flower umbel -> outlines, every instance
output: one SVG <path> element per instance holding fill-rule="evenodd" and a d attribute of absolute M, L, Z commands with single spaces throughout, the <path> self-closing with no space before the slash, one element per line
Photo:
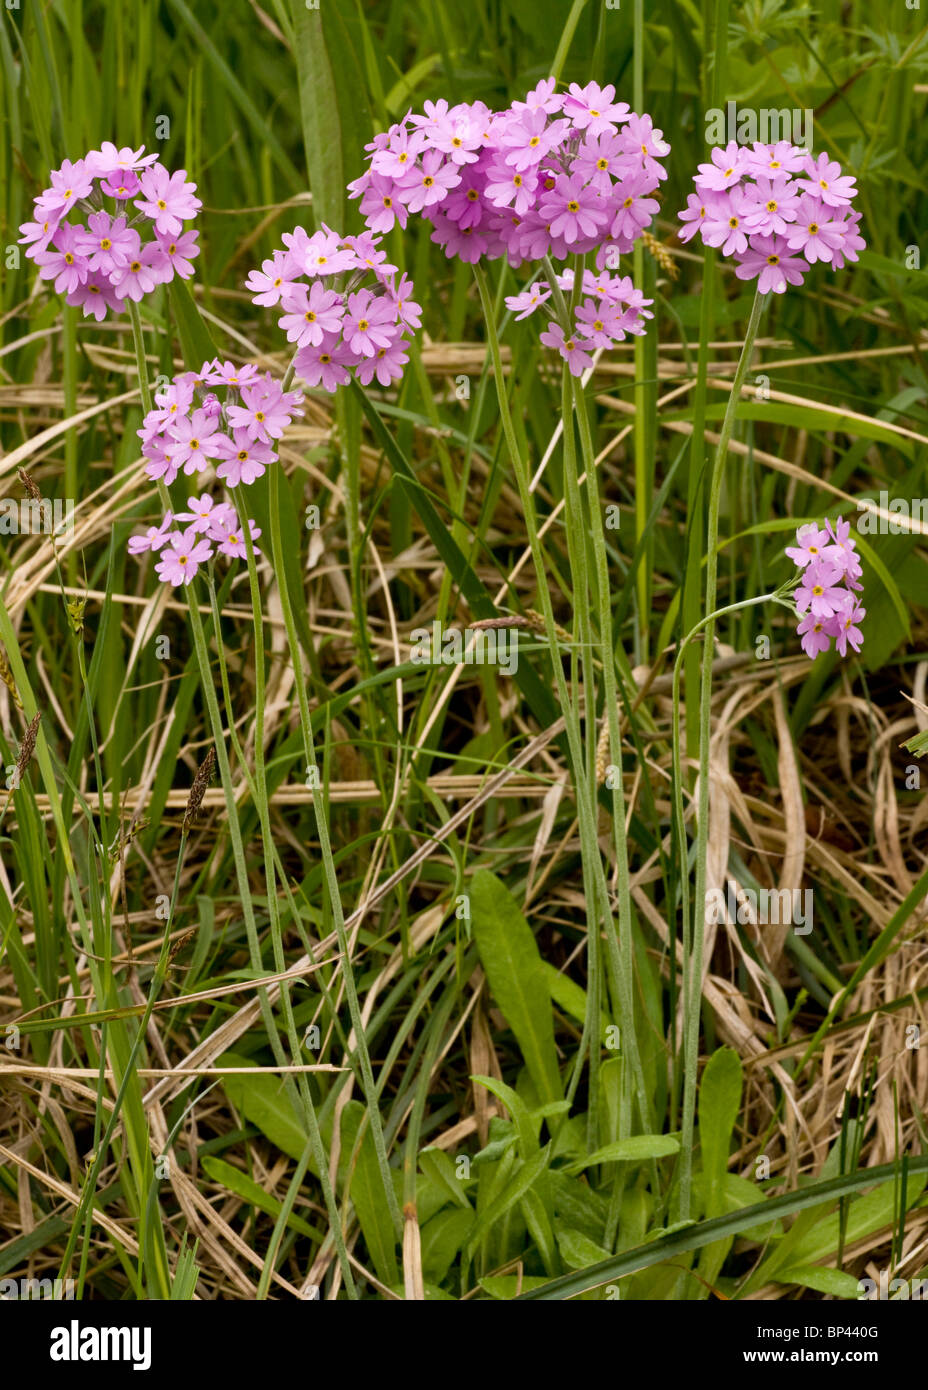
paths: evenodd
<path fill-rule="evenodd" d="M 760 292 L 784 293 L 789 285 L 799 285 L 813 264 L 821 260 L 837 271 L 848 261 L 856 261 L 865 244 L 857 229 L 862 216 L 852 206 L 857 190 L 854 178 L 842 174 L 840 166 L 825 155 L 817 156 L 784 140 L 773 144 L 755 143 L 751 149 L 732 141 L 724 148 L 713 149 L 710 162 L 701 164 L 693 181 L 695 188 L 679 218 L 684 225 L 677 235 L 685 243 L 698 233 L 706 246 L 720 247 L 724 256 L 736 259 L 736 277 L 745 280 L 757 279 Z"/>
<path fill-rule="evenodd" d="M 795 546 L 786 548 L 786 553 L 798 568 L 800 581 L 795 593 L 796 612 L 802 616 L 797 629 L 803 649 L 810 658 L 830 649 L 832 637 L 840 656 L 846 656 L 848 645 L 858 653 L 864 640 L 859 625 L 866 615 L 857 595 L 863 589 L 859 581 L 862 571 L 854 540 L 850 533 L 850 523 L 840 517 L 834 524 L 827 519 L 823 527 L 810 522 L 797 530 Z"/>
<path fill-rule="evenodd" d="M 154 397 L 155 403 L 139 431 L 148 477 L 172 483 L 182 468 L 186 475 L 208 475 L 229 488 L 254 483 L 278 457 L 271 443 L 280 437 L 293 418 L 302 415 L 302 392 L 286 390 L 268 373 L 216 359 L 205 363 L 199 373 L 182 373 Z M 136 556 L 152 550 L 160 555 L 155 569 L 160 579 L 176 587 L 189 584 L 201 566 L 211 560 L 217 552 L 229 558 L 247 558 L 244 524 L 235 507 L 205 491 L 199 496 L 188 497 L 188 511 L 167 514 L 159 525 L 129 539 L 128 551 Z M 252 521 L 246 521 L 253 541 L 262 534 Z"/>
<path fill-rule="evenodd" d="M 185 279 L 193 274 L 192 260 L 199 252 L 196 230 L 183 231 L 183 222 L 196 216 L 201 204 L 183 169 L 172 174 L 151 155 L 107 143 L 73 163 L 67 160 L 50 175 L 50 186 L 34 200 L 34 221 L 21 224 L 19 241 L 27 246 L 26 256 L 36 262 L 42 280 L 53 280 L 56 292 L 66 294 L 66 302 L 101 322 L 109 312 L 121 313 L 128 298 L 137 301 L 177 275 Z"/>

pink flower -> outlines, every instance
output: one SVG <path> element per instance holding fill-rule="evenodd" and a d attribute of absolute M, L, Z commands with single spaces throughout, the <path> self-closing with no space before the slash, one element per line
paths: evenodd
<path fill-rule="evenodd" d="M 297 272 L 292 269 L 289 252 L 279 250 L 274 252 L 273 257 L 263 262 L 260 270 L 252 269 L 246 281 L 246 287 L 252 295 L 255 305 L 272 306 L 280 303 L 285 292 L 297 280 Z"/>
<path fill-rule="evenodd" d="M 610 84 L 603 88 L 591 81 L 584 89 L 572 82 L 563 104 L 563 112 L 577 130 L 582 130 L 593 136 L 602 134 L 610 130 L 614 124 L 629 121 L 630 109 L 626 102 L 614 103 L 615 87 Z"/>
<path fill-rule="evenodd" d="M 104 193 L 120 202 L 126 202 L 140 191 L 140 183 L 138 175 L 133 171 L 128 171 L 115 171 L 105 177 L 101 184 L 101 188 Z"/>
<path fill-rule="evenodd" d="M 20 225 L 18 229 L 22 234 L 18 240 L 22 244 L 27 245 L 26 257 L 34 260 L 37 253 L 46 250 L 57 229 L 59 221 L 59 214 L 48 214 L 40 221 L 27 222 Z"/>
<path fill-rule="evenodd" d="M 799 257 L 789 255 L 785 239 L 778 237 L 758 237 L 752 240 L 750 251 L 745 254 L 735 273 L 740 280 L 758 278 L 758 289 L 760 293 L 774 292 L 779 294 L 785 292 L 788 284 L 801 284 L 804 272 L 809 269 L 808 263 Z"/>
<path fill-rule="evenodd" d="M 857 194 L 855 177 L 842 175 L 841 166 L 835 161 L 830 160 L 826 153 L 822 153 L 816 161 L 810 153 L 806 157 L 804 168 L 808 177 L 799 181 L 799 186 L 804 190 L 818 197 L 830 207 L 841 207 L 849 205 Z"/>
<path fill-rule="evenodd" d="M 796 547 L 786 547 L 785 553 L 801 570 L 813 562 L 823 558 L 829 541 L 829 533 L 814 523 L 809 523 L 799 527 L 796 533 Z"/>
<path fill-rule="evenodd" d="M 571 374 L 579 377 L 587 367 L 592 366 L 592 360 L 577 338 L 565 338 L 562 328 L 557 322 L 551 322 L 546 330 L 540 334 L 540 341 L 547 346 L 557 350 L 566 363 Z"/>
<path fill-rule="evenodd" d="M 723 148 L 717 147 L 712 150 L 709 163 L 700 164 L 698 172 L 693 181 L 697 187 L 707 192 L 721 192 L 729 189 L 739 182 L 745 170 L 745 152 L 735 141 L 731 141 Z"/>
<path fill-rule="evenodd" d="M 802 639 L 801 644 L 804 651 L 811 659 L 815 659 L 819 653 L 830 649 L 830 637 L 825 630 L 825 620 L 808 613 L 800 622 L 797 631 Z"/>
<path fill-rule="evenodd" d="M 399 195 L 398 188 L 394 181 L 375 174 L 370 174 L 348 185 L 352 196 L 362 195 L 360 209 L 372 233 L 384 233 L 390 231 L 397 220 L 404 230 L 407 224 L 407 209 Z M 358 186 L 364 182 L 363 190 Z"/>
<path fill-rule="evenodd" d="M 689 224 L 677 233 L 680 242 L 685 244 L 698 232 L 702 232 L 705 223 L 716 205 L 711 201 L 709 196 L 701 192 L 688 194 L 686 209 L 679 213 L 679 220 Z"/>
<path fill-rule="evenodd" d="M 597 304 L 589 300 L 576 308 L 576 327 L 578 336 L 583 340 L 583 345 L 595 348 L 611 348 L 615 341 L 619 341 L 625 337 L 621 311 L 616 304 L 607 299 L 603 299 Z"/>
<path fill-rule="evenodd" d="M 491 165 L 487 173 L 485 190 L 487 199 L 496 207 L 507 207 L 512 205 L 518 215 L 522 215 L 534 204 L 538 180 L 534 171 L 519 172 L 501 160 Z M 478 207 L 476 215 L 480 215 Z"/>
<path fill-rule="evenodd" d="M 398 282 L 387 284 L 386 289 L 386 294 L 395 307 L 397 322 L 411 332 L 416 332 L 421 326 L 421 306 L 413 300 L 414 286 L 404 271 Z"/>
<path fill-rule="evenodd" d="M 168 539 L 168 532 L 173 522 L 173 514 L 169 510 L 158 527 L 150 527 L 142 536 L 134 536 L 129 539 L 128 546 L 129 553 L 134 555 L 150 551 L 156 552 L 160 550 Z"/>
<path fill-rule="evenodd" d="M 579 177 L 560 175 L 555 182 L 555 188 L 541 201 L 539 209 L 541 216 L 549 220 L 551 234 L 556 237 L 561 236 L 570 245 L 583 237 L 596 236 L 603 228 L 607 219 L 607 214 L 599 195 L 584 188 Z"/>
<path fill-rule="evenodd" d="M 702 226 L 702 238 L 706 246 L 721 247 L 723 255 L 738 255 L 747 252 L 748 244 L 747 229 L 745 223 L 751 207 L 750 197 L 744 189 L 735 189 L 724 199 L 719 198 L 714 203 Z"/>
<path fill-rule="evenodd" d="M 389 347 L 392 340 L 390 327 L 395 321 L 395 311 L 386 299 L 372 295 L 370 291 L 362 289 L 347 297 L 343 329 L 345 342 L 352 352 L 363 357 L 372 357 L 379 347 Z"/>
<path fill-rule="evenodd" d="M 144 145 L 135 150 L 130 147 L 117 148 L 112 142 L 104 141 L 100 150 L 90 151 L 84 161 L 85 167 L 92 172 L 94 177 L 108 176 L 117 173 L 133 171 L 146 167 L 156 162 L 158 158 L 157 154 L 143 155 Z"/>
<path fill-rule="evenodd" d="M 794 146 L 788 141 L 782 140 L 773 144 L 766 144 L 755 142 L 751 151 L 743 150 L 743 159 L 745 172 L 754 177 L 764 175 L 772 177 L 781 174 L 796 173 L 804 168 L 807 153 L 803 148 Z"/>
<path fill-rule="evenodd" d="M 759 176 L 754 187 L 745 223 L 751 234 L 758 233 L 762 235 L 785 235 L 789 233 L 790 223 L 794 221 L 800 196 L 797 183 L 784 175 L 772 177 Z"/>
<path fill-rule="evenodd" d="M 175 532 L 168 538 L 170 542 L 163 551 L 155 570 L 159 578 L 173 586 L 188 585 L 192 580 L 200 565 L 211 559 L 213 548 L 208 539 L 198 539 L 197 534 L 192 527 L 182 532 Z"/>
<path fill-rule="evenodd" d="M 540 107 L 519 112 L 519 118 L 508 123 L 501 133 L 499 141 L 506 163 L 519 172 L 524 172 L 537 166 L 567 138 L 571 124 L 566 120 L 554 120 L 549 125 L 547 113 Z"/>
<path fill-rule="evenodd" d="M 234 429 L 232 440 L 223 435 L 223 446 L 222 460 L 217 469 L 217 477 L 229 487 L 234 487 L 242 483 L 250 485 L 264 474 L 267 465 L 273 462 L 277 456 L 268 444 L 256 439 L 249 439 L 245 429 Z"/>
<path fill-rule="evenodd" d="M 840 569 L 822 560 L 814 560 L 804 571 L 800 587 L 797 591 L 796 603 L 797 611 L 805 613 L 807 609 L 813 616 L 824 619 L 832 616 L 842 605 L 847 591 L 839 585 L 843 577 Z"/>
<path fill-rule="evenodd" d="M 389 179 L 398 180 L 407 175 L 411 169 L 416 167 L 417 156 L 425 149 L 427 142 L 425 134 L 420 130 L 408 131 L 404 123 L 395 125 L 389 130 L 387 144 L 377 150 L 373 155 L 371 161 L 371 169 Z"/>
<path fill-rule="evenodd" d="M 810 265 L 817 261 L 832 262 L 843 240 L 842 224 L 830 217 L 830 210 L 817 198 L 804 193 L 797 208 L 795 220 L 787 231 L 787 245 L 792 250 L 799 250 Z"/>
<path fill-rule="evenodd" d="M 54 287 L 57 293 L 72 293 L 87 279 L 88 271 L 87 261 L 77 250 L 77 230 L 68 223 L 63 223 L 55 230 L 54 247 L 35 254 L 34 259 L 40 267 L 40 278 L 44 280 L 54 280 Z"/>
<path fill-rule="evenodd" d="M 372 356 L 367 358 L 358 365 L 356 372 L 357 379 L 363 385 L 369 385 L 375 376 L 381 386 L 386 387 L 402 377 L 404 367 L 408 361 L 407 342 L 397 331 L 394 340 L 389 347 L 380 347 Z"/>
<path fill-rule="evenodd" d="M 185 416 L 174 419 L 168 429 L 174 444 L 173 463 L 176 468 L 183 467 L 185 473 L 189 475 L 207 468 L 209 460 L 220 456 L 222 447 L 218 420 L 200 407 L 189 418 Z"/>
<path fill-rule="evenodd" d="M 103 210 L 89 215 L 87 228 L 78 228 L 75 237 L 75 249 L 87 259 L 89 271 L 100 272 L 108 277 L 123 269 L 132 257 L 138 255 L 141 245 L 137 230 L 128 228 L 125 217 L 112 218 Z"/>
<path fill-rule="evenodd" d="M 538 307 L 550 298 L 552 291 L 544 282 L 536 282 L 534 285 L 514 296 L 507 296 L 505 300 L 507 308 L 514 312 L 516 321 L 524 319 L 534 312 Z"/>
<path fill-rule="evenodd" d="M 660 206 L 657 200 L 643 196 L 650 186 L 642 174 L 626 181 L 622 188 L 623 197 L 619 203 L 610 230 L 611 238 L 636 240 L 643 229 L 649 226 Z"/>
<path fill-rule="evenodd" d="M 244 531 L 237 513 L 230 507 L 211 529 L 211 538 L 218 542 L 218 552 L 230 558 L 247 559 L 248 552 Z M 249 518 L 248 526 L 252 544 L 261 534 L 261 530 Z M 254 543 L 252 547 L 256 555 L 262 553 Z"/>
<path fill-rule="evenodd" d="M 79 200 L 86 197 L 90 194 L 93 185 L 92 178 L 83 160 L 71 161 L 65 160 L 60 169 L 51 173 L 50 178 L 51 188 L 41 197 L 46 216 L 56 212 L 63 217 Z"/>
<path fill-rule="evenodd" d="M 183 221 L 194 217 L 202 206 L 201 201 L 194 196 L 197 185 L 186 180 L 186 171 L 181 169 L 171 173 L 162 165 L 157 164 L 143 172 L 140 178 L 142 198 L 136 200 L 135 206 L 154 222 L 156 232 L 163 236 L 176 236 L 182 229 Z"/>
<path fill-rule="evenodd" d="M 302 282 L 290 288 L 284 300 L 284 306 L 288 311 L 277 321 L 290 341 L 299 347 L 321 343 L 326 334 L 338 333 L 341 327 L 344 310 L 341 296 L 333 291 L 326 290 L 320 281 L 315 281 L 309 289 Z"/>
<path fill-rule="evenodd" d="M 198 498 L 188 497 L 187 505 L 191 509 L 187 512 L 176 513 L 176 520 L 190 523 L 189 530 L 194 533 L 201 534 L 207 533 L 213 523 L 213 514 L 216 504 L 210 494 L 204 493 Z"/>
<path fill-rule="evenodd" d="M 244 429 L 247 439 L 267 442 L 271 439 L 280 437 L 295 415 L 303 414 L 298 402 L 302 399 L 299 393 L 284 393 L 279 383 L 269 377 L 258 384 L 244 387 L 241 393 L 242 404 L 227 406 L 227 417 L 233 429 Z"/>
<path fill-rule="evenodd" d="M 198 235 L 197 230 L 191 229 L 178 236 L 157 236 L 158 246 L 167 263 L 172 269 L 173 273 L 184 279 L 190 278 L 194 273 L 193 260 L 199 254 Z"/>
<path fill-rule="evenodd" d="M 455 188 L 462 178 L 453 166 L 445 163 L 442 154 L 436 150 L 429 150 L 423 155 L 420 167 L 410 173 L 407 179 L 399 187 L 405 204 L 409 212 L 416 213 L 441 201 L 450 189 Z"/>
<path fill-rule="evenodd" d="M 108 310 L 120 313 L 122 305 L 109 280 L 104 276 L 90 272 L 85 282 L 67 294 L 65 302 L 72 307 L 81 307 L 83 318 L 93 316 L 99 323 L 105 318 Z"/>
<path fill-rule="evenodd" d="M 312 387 L 320 385 L 327 391 L 334 392 L 338 386 L 347 384 L 350 379 L 346 364 L 354 362 L 344 348 L 327 341 L 319 345 L 306 347 L 299 350 L 295 359 L 296 370 L 305 382 Z"/>
<path fill-rule="evenodd" d="M 848 594 L 843 610 L 834 616 L 837 629 L 835 634 L 837 650 L 842 657 L 846 655 L 848 642 L 855 652 L 859 652 L 863 641 L 863 634 L 858 625 L 866 615 L 866 611 L 851 594 Z"/>
<path fill-rule="evenodd" d="M 129 299 L 138 302 L 164 279 L 164 257 L 155 243 L 149 243 L 128 261 L 121 269 L 116 272 L 111 280 L 116 295 L 119 300 Z"/>

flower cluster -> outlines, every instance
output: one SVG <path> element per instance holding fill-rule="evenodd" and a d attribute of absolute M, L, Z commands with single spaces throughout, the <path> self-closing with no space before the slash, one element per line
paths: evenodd
<path fill-rule="evenodd" d="M 269 374 L 251 366 L 215 360 L 205 363 L 199 373 L 181 373 L 154 396 L 155 404 L 139 429 L 147 476 L 171 484 L 182 470 L 187 476 L 215 470 L 215 477 L 228 488 L 254 483 L 278 457 L 274 446 L 294 417 L 302 415 L 302 393 L 288 392 Z M 160 578 L 173 585 L 189 583 L 200 565 L 213 557 L 214 547 L 225 556 L 246 558 L 247 552 L 242 523 L 234 507 L 205 493 L 188 501 L 189 512 L 167 513 L 160 525 L 128 541 L 130 554 L 164 551 L 156 568 Z M 253 540 L 261 531 L 248 521 Z M 177 521 L 188 523 L 183 530 L 171 529 Z"/>
<path fill-rule="evenodd" d="M 277 322 L 297 349 L 294 369 L 309 386 L 321 386 L 329 393 L 348 383 L 352 372 L 363 386 L 375 379 L 384 387 L 401 378 L 408 359 L 408 337 L 421 326 L 421 307 L 413 301 L 414 286 L 404 273 L 401 277 L 379 246 L 381 238 L 367 231 L 358 236 L 340 236 L 325 225 L 311 236 L 301 226 L 283 235 L 284 247 L 250 274 L 246 283 L 256 305 L 277 306 L 283 311 Z"/>
<path fill-rule="evenodd" d="M 73 163 L 67 160 L 50 177 L 51 186 L 34 200 L 34 221 L 21 224 L 19 241 L 27 246 L 26 255 L 37 263 L 42 280 L 53 280 L 56 293 L 66 293 L 66 302 L 101 321 L 109 310 L 119 314 L 128 298 L 136 302 L 176 275 L 186 279 L 193 274 L 192 260 L 199 252 L 196 230 L 183 231 L 183 223 L 194 217 L 202 205 L 183 169 L 172 173 L 141 147 L 135 151 L 108 143 Z"/>
<path fill-rule="evenodd" d="M 798 626 L 803 649 L 810 658 L 830 649 L 830 640 L 834 637 L 839 655 L 846 656 L 848 643 L 856 653 L 860 648 L 864 637 L 858 625 L 866 614 L 857 596 L 864 586 L 859 582 L 862 570 L 854 539 L 850 534 L 850 523 L 840 518 L 835 525 L 826 520 L 824 529 L 813 523 L 801 526 L 796 533 L 796 545 L 785 550 L 800 571 L 800 582 L 795 594 L 796 610 L 803 616 Z"/>
<path fill-rule="evenodd" d="M 837 271 L 849 260 L 854 262 L 865 245 L 857 230 L 862 215 L 851 207 L 857 191 L 854 177 L 842 174 L 841 166 L 823 153 L 818 156 L 785 140 L 772 144 L 755 143 L 750 149 L 733 141 L 712 151 L 710 162 L 701 164 L 694 180 L 696 191 L 688 196 L 687 208 L 678 215 L 685 225 L 678 235 L 685 243 L 699 231 L 703 243 L 737 259 L 736 277 L 745 280 L 758 279 L 759 292 L 783 293 L 789 285 L 797 285 L 816 261 L 826 262 Z"/>
<path fill-rule="evenodd" d="M 215 552 L 229 557 L 248 558 L 243 526 L 236 510 L 231 504 L 214 500 L 207 492 L 198 497 L 188 497 L 189 511 L 175 514 L 169 510 L 159 527 L 152 527 L 143 535 L 130 538 L 128 549 L 131 554 L 137 555 L 150 551 L 161 554 L 155 569 L 159 579 L 176 587 L 189 584 L 201 565 L 212 559 Z M 253 543 L 262 532 L 249 518 L 248 525 Z M 172 529 L 178 521 L 188 523 L 181 529 Z M 253 544 L 253 552 L 260 553 L 258 547 Z"/>
<path fill-rule="evenodd" d="M 646 330 L 646 320 L 654 316 L 646 306 L 654 303 L 634 287 L 630 278 L 584 270 L 580 286 L 582 298 L 574 310 L 568 332 L 556 316 L 552 317 L 547 327 L 540 335 L 541 342 L 559 353 L 572 375 L 578 376 L 592 364 L 591 352 L 598 348 L 610 348 L 630 334 L 643 335 Z M 506 298 L 507 307 L 514 312 L 517 319 L 524 319 L 542 305 L 552 308 L 552 290 L 547 281 L 539 280 L 520 293 Z M 572 293 L 576 278 L 572 269 L 568 269 L 557 277 L 557 284 L 564 293 Z"/>
<path fill-rule="evenodd" d="M 572 83 L 568 92 L 557 92 L 551 77 L 504 111 L 494 112 L 480 101 L 449 106 L 446 100 L 425 103 L 424 114 L 407 116 L 368 144 L 369 168 L 348 187 L 372 231 L 386 232 L 397 222 L 405 228 L 409 214 L 420 213 L 434 225 L 432 238 L 448 255 L 469 262 L 506 255 L 513 266 L 550 255 L 562 260 L 570 253 L 614 249 L 615 256 L 629 250 L 659 208 L 652 195 L 667 174 L 661 162 L 671 149 L 647 115 L 632 114 L 626 102 L 615 102 L 615 87 Z"/>

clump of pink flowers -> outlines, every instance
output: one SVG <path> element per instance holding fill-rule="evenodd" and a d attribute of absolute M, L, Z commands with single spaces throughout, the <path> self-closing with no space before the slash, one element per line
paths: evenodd
<path fill-rule="evenodd" d="M 206 474 L 230 488 L 254 483 L 278 457 L 275 445 L 293 419 L 302 415 L 302 392 L 284 390 L 276 379 L 252 366 L 214 360 L 204 364 L 200 372 L 184 372 L 155 394 L 153 409 L 146 415 L 139 433 L 148 476 L 171 484 L 182 470 L 186 476 Z M 161 552 L 156 571 L 161 579 L 175 586 L 191 582 L 199 567 L 218 553 L 228 557 L 248 557 L 242 520 L 233 506 L 206 493 L 188 499 L 188 512 L 168 513 L 159 525 L 129 540 L 129 553 Z M 261 532 L 249 519 L 248 528 L 253 541 Z M 180 529 L 174 529 L 177 522 L 187 523 Z"/>
<path fill-rule="evenodd" d="M 384 387 L 401 378 L 408 359 L 408 339 L 421 325 L 421 308 L 412 298 L 414 286 L 405 274 L 400 276 L 379 245 L 381 238 L 368 230 L 357 236 L 341 236 L 324 225 L 311 236 L 301 226 L 283 235 L 284 246 L 250 274 L 246 283 L 256 305 L 280 308 L 279 325 L 295 348 L 294 371 L 310 386 L 332 392 L 349 382 L 352 373 L 363 386 L 376 379 Z"/>
<path fill-rule="evenodd" d="M 367 146 L 370 167 L 348 187 L 372 231 L 387 232 L 397 222 L 405 228 L 409 215 L 420 213 L 435 226 L 432 237 L 451 256 L 470 262 L 507 255 L 510 265 L 597 250 L 601 269 L 611 248 L 615 256 L 627 252 L 660 206 L 652 196 L 667 174 L 661 162 L 671 149 L 649 117 L 631 112 L 627 103 L 615 101 L 615 87 L 573 83 L 567 92 L 555 92 L 555 80 L 550 77 L 506 110 L 495 112 L 479 101 L 449 106 L 446 100 L 425 103 L 424 114 L 408 114 Z"/>
<path fill-rule="evenodd" d="M 121 313 L 127 300 L 137 301 L 177 275 L 185 279 L 193 274 L 192 260 L 199 254 L 196 230 L 183 230 L 184 222 L 193 218 L 202 205 L 183 169 L 172 173 L 158 161 L 158 155 L 106 143 L 74 162 L 67 160 L 50 175 L 50 186 L 34 200 L 33 221 L 20 225 L 20 243 L 27 245 L 26 256 L 37 263 L 41 279 L 54 281 L 55 292 L 66 294 L 66 302 L 102 322 L 108 312 Z"/>
<path fill-rule="evenodd" d="M 581 298 L 573 311 L 568 331 L 553 311 L 552 289 L 548 282 L 539 280 L 517 295 L 506 297 L 506 304 L 518 319 L 524 319 L 543 305 L 551 316 L 548 325 L 540 334 L 540 342 L 560 354 L 572 375 L 579 376 L 593 364 L 592 351 L 610 348 L 630 334 L 643 335 L 646 331 L 646 321 L 654 316 L 647 306 L 654 303 L 635 288 L 630 278 L 584 270 L 580 284 Z M 567 294 L 571 294 L 575 284 L 575 272 L 569 268 L 557 278 L 557 285 Z"/>
<path fill-rule="evenodd" d="M 859 582 L 862 570 L 849 523 L 840 517 L 835 524 L 827 519 L 824 527 L 811 523 L 798 527 L 795 546 L 786 548 L 786 553 L 799 569 L 799 585 L 794 594 L 796 610 L 802 616 L 798 628 L 803 649 L 812 660 L 821 652 L 828 651 L 833 637 L 840 656 L 846 656 L 848 645 L 858 653 L 864 638 L 859 626 L 866 613 L 857 596 L 864 586 Z"/>
<path fill-rule="evenodd" d="M 857 192 L 855 179 L 843 173 L 840 165 L 824 153 L 817 156 L 784 140 L 773 144 L 754 143 L 751 149 L 734 141 L 712 150 L 710 161 L 700 165 L 694 181 L 696 191 L 688 196 L 687 208 L 678 215 L 684 226 L 678 237 L 685 243 L 698 232 L 705 246 L 716 247 L 737 261 L 736 276 L 743 280 L 757 279 L 759 292 L 784 293 L 789 285 L 798 285 L 814 263 L 822 261 L 838 271 L 849 261 L 855 261 L 866 243 L 857 231 L 862 215 L 852 207 Z"/>

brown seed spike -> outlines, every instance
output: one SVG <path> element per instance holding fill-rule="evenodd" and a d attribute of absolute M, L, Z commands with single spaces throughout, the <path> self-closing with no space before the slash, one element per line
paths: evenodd
<path fill-rule="evenodd" d="M 183 822 L 183 834 L 187 832 L 197 819 L 206 789 L 212 779 L 215 767 L 215 751 L 211 746 L 197 771 L 188 799 Z"/>
<path fill-rule="evenodd" d="M 41 710 L 37 712 L 27 727 L 23 737 L 20 751 L 16 766 L 16 778 L 21 778 L 31 760 L 35 748 L 38 729 L 41 717 Z"/>
<path fill-rule="evenodd" d="M 41 492 L 29 474 L 21 467 L 17 469 L 19 478 L 22 484 L 30 498 L 35 501 L 41 501 Z"/>

